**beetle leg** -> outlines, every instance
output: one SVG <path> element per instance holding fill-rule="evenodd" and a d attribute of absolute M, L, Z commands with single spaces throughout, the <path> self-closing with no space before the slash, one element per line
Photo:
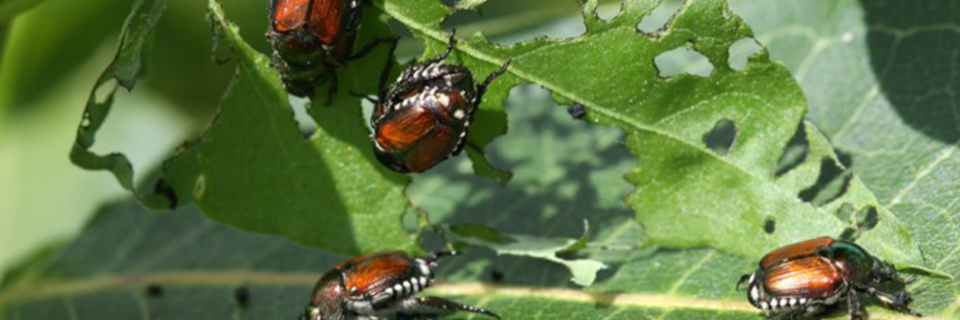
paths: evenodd
<path fill-rule="evenodd" d="M 856 292 L 851 289 L 847 294 L 849 313 L 852 320 L 861 320 L 865 318 L 865 316 L 863 312 Z"/>
<path fill-rule="evenodd" d="M 497 78 L 506 72 L 511 62 L 509 58 L 499 70 L 492 73 L 488 76 L 484 82 L 476 87 L 477 96 L 474 99 L 474 103 L 477 104 L 482 101 L 482 98 L 485 93 L 488 86 Z M 474 111 L 477 109 L 475 104 Z"/>
<path fill-rule="evenodd" d="M 389 90 L 387 83 L 395 63 L 394 58 L 396 48 L 399 42 L 395 41 L 391 45 L 389 51 L 386 61 L 386 64 L 380 75 L 379 84 L 378 100 L 382 102 L 386 99 L 387 94 Z"/>
<path fill-rule="evenodd" d="M 436 319 L 440 317 L 433 315 L 411 314 L 400 312 L 401 313 L 397 313 L 397 320 L 415 320 L 432 319 Z"/>
<path fill-rule="evenodd" d="M 430 297 L 419 297 L 415 299 L 415 304 L 417 305 L 429 307 L 437 309 L 456 311 L 464 311 L 482 314 L 498 319 L 502 318 L 498 315 L 488 310 L 481 308 L 463 304 L 447 299 L 432 296 Z"/>
<path fill-rule="evenodd" d="M 769 319 L 776 320 L 791 320 L 795 319 L 805 313 L 805 310 L 802 308 L 798 309 L 793 309 L 785 312 L 774 314 Z"/>
<path fill-rule="evenodd" d="M 912 301 L 912 297 L 906 291 L 900 291 L 895 295 L 879 291 L 872 287 L 866 289 L 867 293 L 876 298 L 888 306 L 896 310 L 902 311 L 918 317 L 922 316 L 921 314 L 913 310 L 909 307 L 909 303 Z"/>
<path fill-rule="evenodd" d="M 337 93 L 338 89 L 338 78 L 335 71 L 332 71 L 329 86 L 325 103 L 325 106 L 329 106 L 332 104 L 333 96 Z"/>
<path fill-rule="evenodd" d="M 390 37 L 386 38 L 376 38 L 364 45 L 364 47 L 346 59 L 350 60 L 354 60 L 362 58 L 371 53 L 373 49 L 382 44 L 392 44 L 392 46 L 396 46 L 398 41 L 399 41 L 399 37 Z M 392 57 L 388 57 L 389 60 Z"/>

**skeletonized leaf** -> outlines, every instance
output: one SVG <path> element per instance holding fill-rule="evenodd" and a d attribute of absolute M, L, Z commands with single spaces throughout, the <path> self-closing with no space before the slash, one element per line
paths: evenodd
<path fill-rule="evenodd" d="M 915 243 L 898 218 L 879 206 L 871 191 L 853 177 L 838 198 L 821 207 L 802 200 L 800 194 L 817 184 L 823 162 L 840 163 L 818 131 L 800 124 L 807 108 L 802 92 L 786 68 L 770 60 L 765 50 L 753 56 L 743 70 L 735 70 L 728 65 L 729 49 L 736 41 L 753 36 L 750 28 L 721 1 L 688 1 L 663 29 L 652 35 L 639 32 L 636 26 L 657 7 L 657 1 L 627 0 L 619 16 L 605 22 L 592 13 L 597 3 L 591 0 L 584 5 L 587 34 L 574 40 L 537 39 L 507 47 L 495 46 L 478 34 L 460 43 L 454 56 L 479 74 L 490 72 L 511 58 L 509 74 L 495 81 L 479 114 L 497 115 L 503 112 L 499 102 L 508 88 L 521 83 L 535 83 L 551 91 L 559 102 L 584 104 L 591 123 L 616 127 L 627 133 L 626 147 L 639 158 L 639 165 L 626 177 L 638 187 L 627 199 L 652 242 L 671 247 L 713 247 L 755 260 L 773 248 L 819 236 L 840 236 L 850 229 L 859 231 L 859 243 L 881 257 L 903 266 L 926 269 Z M 449 10 L 438 2 L 426 0 L 385 1 L 384 9 L 438 51 L 445 42 L 447 35 L 437 29 Z M 705 57 L 714 68 L 707 77 L 685 74 L 663 78 L 653 63 L 658 56 L 679 48 L 688 48 Z M 782 153 L 799 126 L 810 138 L 811 150 L 820 150 L 784 174 L 776 172 Z M 735 137 L 727 152 L 721 154 L 710 148 L 704 140 L 722 122 L 732 122 Z M 868 230 L 856 228 L 855 220 L 842 218 L 839 209 L 878 210 L 879 222 Z M 494 136 L 471 136 L 480 146 L 490 142 Z M 479 116 L 475 124 L 480 125 L 486 121 Z"/>

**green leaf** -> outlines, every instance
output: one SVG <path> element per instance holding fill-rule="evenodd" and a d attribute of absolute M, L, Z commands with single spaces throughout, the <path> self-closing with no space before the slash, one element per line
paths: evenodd
<path fill-rule="evenodd" d="M 456 9 L 461 10 L 475 10 L 480 6 L 484 4 L 488 0 L 459 0 L 456 5 Z"/>
<path fill-rule="evenodd" d="M 409 179 L 385 169 L 375 161 L 369 142 L 369 132 L 364 126 L 359 102 L 346 90 L 340 91 L 331 107 L 316 102 L 309 112 L 318 124 L 318 131 L 305 139 L 293 119 L 287 98 L 276 71 L 269 66 L 266 57 L 247 46 L 224 17 L 216 1 L 210 1 L 211 19 L 221 27 L 239 62 L 238 77 L 224 97 L 218 119 L 200 139 L 178 153 L 165 167 L 164 181 L 173 187 L 178 197 L 192 198 L 209 218 L 255 232 L 277 234 L 314 246 L 341 253 L 356 253 L 387 249 L 415 249 L 411 238 L 402 227 L 401 217 L 408 206 L 402 191 Z"/>
<path fill-rule="evenodd" d="M 786 68 L 771 61 L 765 51 L 753 56 L 742 72 L 728 66 L 730 45 L 753 34 L 748 27 L 720 1 L 688 1 L 665 29 L 652 36 L 638 34 L 636 25 L 656 8 L 657 1 L 626 1 L 620 15 L 609 23 L 593 15 L 596 2 L 585 3 L 587 34 L 572 41 L 539 39 L 507 47 L 493 45 L 478 34 L 460 43 L 454 56 L 480 75 L 492 71 L 509 58 L 513 62 L 507 74 L 493 84 L 479 114 L 498 115 L 503 112 L 500 102 L 509 87 L 528 82 L 548 88 L 561 103 L 581 102 L 586 108 L 588 122 L 615 127 L 627 132 L 626 147 L 640 159 L 639 166 L 626 177 L 638 187 L 627 200 L 646 229 L 650 242 L 673 247 L 712 247 L 753 259 L 779 246 L 823 235 L 838 237 L 847 229 L 856 227 L 855 221 L 842 220 L 837 214 L 843 203 L 856 209 L 879 208 L 879 223 L 870 230 L 862 230 L 859 243 L 879 256 L 903 266 L 925 269 L 915 242 L 896 216 L 880 207 L 871 191 L 853 177 L 841 197 L 821 207 L 801 200 L 799 195 L 817 182 L 822 161 L 840 163 L 818 131 L 803 127 L 817 153 L 783 176 L 774 175 L 777 164 L 807 109 L 801 90 Z M 438 50 L 447 36 L 437 28 L 449 10 L 437 1 L 385 1 L 384 10 Z M 707 78 L 683 74 L 664 80 L 652 62 L 660 55 L 683 46 L 706 56 L 715 69 Z M 731 150 L 725 155 L 714 152 L 702 141 L 721 120 L 733 121 L 737 135 Z M 498 132 L 469 136 L 479 147 L 488 144 Z M 478 116 L 475 126 L 498 122 Z M 763 229 L 772 220 L 777 228 L 770 234 Z"/>
<path fill-rule="evenodd" d="M 77 133 L 76 140 L 70 152 L 70 160 L 79 167 L 89 170 L 107 170 L 113 173 L 123 188 L 134 192 L 133 179 L 133 168 L 126 156 L 116 153 L 100 156 L 89 150 L 93 147 L 97 132 L 103 124 L 112 107 L 118 84 L 128 90 L 132 90 L 140 73 L 144 70 L 144 58 L 149 52 L 149 43 L 154 29 L 166 7 L 166 0 L 136 0 L 124 25 L 117 53 L 113 61 L 99 78 L 89 96 Z M 161 200 L 144 196 L 143 201 L 156 206 Z"/>
<path fill-rule="evenodd" d="M 486 247 L 495 251 L 499 255 L 508 255 L 538 258 L 563 265 L 570 270 L 573 276 L 570 280 L 581 286 L 591 286 L 596 279 L 597 272 L 608 267 L 601 262 L 587 259 L 565 259 L 558 257 L 558 254 L 568 254 L 586 248 L 590 237 L 589 223 L 585 221 L 583 235 L 578 239 L 549 239 L 520 235 L 501 235 L 492 229 L 479 226 L 451 226 L 450 230 L 455 237 L 451 237 L 447 240 L 465 243 L 470 245 Z"/>
<path fill-rule="evenodd" d="M 367 67 L 365 73 L 350 69 L 351 78 L 341 77 L 346 84 L 332 105 L 311 108 L 310 113 L 320 126 L 318 132 L 305 138 L 296 125 L 279 76 L 262 54 L 254 50 L 242 40 L 236 27 L 228 22 L 216 1 L 210 1 L 210 17 L 218 34 L 222 33 L 234 53 L 238 66 L 237 76 L 221 102 L 221 111 L 214 122 L 199 139 L 185 144 L 164 164 L 163 173 L 150 190 L 142 193 L 138 198 L 148 207 L 163 209 L 173 208 L 193 201 L 212 219 L 258 233 L 278 234 L 303 243 L 341 253 L 356 253 L 385 249 L 417 250 L 412 238 L 403 228 L 401 218 L 408 206 L 402 192 L 409 179 L 382 168 L 374 159 L 357 98 L 350 96 L 349 92 L 375 92 L 375 85 L 357 84 L 355 78 L 374 78 L 379 70 Z M 108 70 L 91 96 L 86 118 L 90 123 L 82 123 L 72 160 L 83 168 L 111 170 L 126 189 L 133 191 L 133 168 L 121 153 L 101 157 L 86 151 L 93 145 L 93 136 L 106 117 L 112 104 L 112 94 L 103 102 L 97 101 L 98 92 L 112 77 L 130 89 L 142 63 L 139 59 L 150 28 L 132 28 L 127 29 L 117 60 Z M 151 28 L 162 9 L 162 4 L 156 3 L 150 16 Z M 367 19 L 368 30 L 377 30 L 378 16 L 372 15 Z M 376 61 L 371 58 L 356 64 L 368 65 Z M 142 13 L 135 9 L 131 17 L 141 17 Z M 374 35 L 368 34 L 361 40 L 369 40 Z M 128 43 L 138 44 L 131 48 Z"/>
<path fill-rule="evenodd" d="M 860 1 L 787 1 L 774 4 L 761 1 L 734 1 L 735 7 L 758 31 L 758 39 L 769 44 L 772 56 L 783 61 L 790 68 L 808 96 L 811 107 L 809 118 L 820 126 L 841 153 L 846 155 L 863 184 L 873 191 L 881 207 L 895 214 L 912 234 L 920 248 L 926 265 L 960 280 L 960 205 L 956 180 L 960 179 L 960 156 L 957 152 L 960 137 L 959 98 L 954 93 L 960 80 L 959 32 L 960 17 L 951 13 L 958 8 L 954 1 L 928 1 L 915 3 Z M 960 319 L 960 283 L 946 279 L 924 278 L 911 286 L 916 295 L 915 304 L 929 310 L 924 314 Z"/>
<path fill-rule="evenodd" d="M 21 13 L 28 10 L 44 1 L 42 0 L 10 0 L 0 4 L 0 24 L 6 24 Z"/>
<path fill-rule="evenodd" d="M 115 42 L 125 18 L 130 14 L 132 5 L 146 10 L 141 1 L 117 0 L 93 0 L 85 1 L 53 0 L 49 1 L 35 0 L 0 0 L 0 22 L 9 17 L 5 31 L 0 79 L 0 110 L 5 109 L 12 114 L 18 111 L 34 110 L 40 107 L 35 103 L 51 96 L 61 95 L 66 80 L 92 57 L 99 57 L 98 50 L 102 50 L 105 41 Z M 99 62 L 105 64 L 110 60 Z"/>
<path fill-rule="evenodd" d="M 63 248 L 32 262 L 33 272 L 27 277 L 8 276 L 8 284 L 0 288 L 0 319 L 39 319 L 62 318 L 79 319 L 221 319 L 226 315 L 242 319 L 289 319 L 297 316 L 309 300 L 313 284 L 322 273 L 345 258 L 291 243 L 282 239 L 244 232 L 205 219 L 190 205 L 170 214 L 159 215 L 147 211 L 132 200 L 110 205 L 101 210 L 88 225 L 80 238 Z M 475 276 L 464 279 L 462 263 L 470 257 L 452 257 L 442 260 L 437 283 L 424 294 L 445 297 L 491 309 L 507 319 L 559 319 L 604 317 L 615 320 L 648 316 L 669 319 L 698 319 L 718 317 L 729 319 L 763 319 L 760 312 L 748 305 L 742 292 L 735 292 L 731 273 L 750 268 L 753 264 L 713 250 L 649 250 L 601 251 L 595 256 L 616 267 L 587 291 L 575 290 L 553 283 L 551 275 L 560 267 L 544 262 L 520 258 L 504 259 L 499 265 L 510 266 L 505 281 L 498 284 L 481 283 Z M 614 242 L 635 237 L 637 229 L 632 231 L 603 235 L 597 240 Z M 871 310 L 872 316 L 882 319 L 907 319 L 887 310 Z M 237 298 L 238 290 L 246 290 L 248 300 L 242 304 Z M 449 319 L 466 319 L 469 315 L 461 313 Z M 524 282 L 522 275 L 538 280 Z M 830 319 L 847 319 L 844 314 Z"/>

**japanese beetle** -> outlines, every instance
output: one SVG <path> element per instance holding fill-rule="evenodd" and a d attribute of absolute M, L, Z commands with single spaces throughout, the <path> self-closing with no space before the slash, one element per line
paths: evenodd
<path fill-rule="evenodd" d="M 483 83 L 474 87 L 472 72 L 467 67 L 442 63 L 454 49 L 455 41 L 452 34 L 447 48 L 439 57 L 421 63 L 417 63 L 405 69 L 390 89 L 385 87 L 385 79 L 393 65 L 388 63 L 381 78 L 381 88 L 371 120 L 375 155 L 382 164 L 398 172 L 424 172 L 453 155 L 459 154 L 462 150 L 473 115 L 478 107 L 487 88 L 492 81 L 504 73 L 510 64 L 509 60 L 497 71 L 489 75 Z"/>
<path fill-rule="evenodd" d="M 365 0 L 271 0 L 269 10 L 271 25 L 267 37 L 274 47 L 271 63 L 280 73 L 284 83 L 290 93 L 302 97 L 311 97 L 314 91 L 314 87 L 324 81 L 331 80 L 331 92 L 336 91 L 337 78 L 334 70 L 338 67 L 345 65 L 347 61 L 368 54 L 375 45 L 392 39 L 374 40 L 354 55 L 352 50 L 362 16 L 362 10 Z"/>
<path fill-rule="evenodd" d="M 385 251 L 355 257 L 338 264 L 320 278 L 313 289 L 311 301 L 299 320 L 332 320 L 355 319 L 372 320 L 387 319 L 383 315 L 395 314 L 399 317 L 416 317 L 423 307 L 437 311 L 465 311 L 483 314 L 499 319 L 498 315 L 490 311 L 437 297 L 415 297 L 417 293 L 432 285 L 434 276 L 433 270 L 437 267 L 437 259 L 446 256 L 455 255 L 455 252 L 440 252 L 424 257 L 412 258 L 403 252 L 395 251 Z"/>
<path fill-rule="evenodd" d="M 772 251 L 761 259 L 758 270 L 741 278 L 736 287 L 748 282 L 748 301 L 754 306 L 766 312 L 769 318 L 778 319 L 791 319 L 803 315 L 812 315 L 822 312 L 826 307 L 837 303 L 842 299 L 846 299 L 851 319 L 864 319 L 866 315 L 860 304 L 859 295 L 864 294 L 874 297 L 893 309 L 919 316 L 922 316 L 908 307 L 912 299 L 909 293 L 903 290 L 893 293 L 880 292 L 875 286 L 890 281 L 902 285 L 911 284 L 915 277 L 903 280 L 892 265 L 872 256 L 865 250 L 854 243 L 826 237 L 822 237 L 789 245 Z"/>

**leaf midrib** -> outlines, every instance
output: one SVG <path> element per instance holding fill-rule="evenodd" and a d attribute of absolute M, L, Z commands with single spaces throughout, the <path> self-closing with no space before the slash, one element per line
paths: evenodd
<path fill-rule="evenodd" d="M 238 270 L 228 271 L 194 271 L 104 275 L 85 279 L 69 280 L 52 280 L 22 284 L 0 292 L 0 309 L 14 303 L 47 298 L 55 298 L 107 291 L 117 291 L 137 289 L 152 283 L 160 283 L 167 287 L 234 287 L 240 285 L 279 286 L 300 286 L 308 288 L 321 276 L 317 273 L 300 273 Z M 627 307 L 661 309 L 692 309 L 722 312 L 735 312 L 760 315 L 759 311 L 744 301 L 716 300 L 665 294 L 621 294 L 583 291 L 575 289 L 521 286 L 495 285 L 477 282 L 449 283 L 440 282 L 430 288 L 430 292 L 443 295 L 452 295 L 489 298 L 500 297 L 505 299 L 528 298 L 537 298 L 578 303 L 601 304 L 617 307 Z M 915 318 L 881 309 L 870 311 L 874 315 L 881 316 L 885 319 L 906 320 Z M 945 318 L 924 317 L 929 320 L 949 320 Z"/>
<path fill-rule="evenodd" d="M 555 93 L 577 102 L 588 108 L 616 121 L 629 124 L 640 130 L 650 132 L 673 140 L 699 151 L 753 179 L 772 186 L 782 197 L 796 201 L 803 205 L 808 205 L 816 212 L 822 212 L 809 204 L 801 202 L 797 196 L 783 189 L 773 181 L 760 177 L 702 146 L 690 142 L 669 132 L 645 125 L 629 117 L 625 117 L 610 109 L 603 107 L 596 103 L 579 96 L 552 83 L 522 71 L 516 65 L 512 65 L 507 71 L 517 77 L 539 85 Z M 388 11 L 381 2 L 374 2 L 374 6 L 409 27 L 439 42 L 445 42 L 449 37 L 424 25 L 418 23 L 413 19 L 396 12 Z M 499 67 L 505 62 L 486 54 L 467 45 L 461 44 L 456 49 L 480 60 Z M 834 216 L 824 214 L 824 218 L 833 220 L 840 224 L 844 223 Z"/>
<path fill-rule="evenodd" d="M 664 136 L 700 151 L 728 165 L 757 180 L 769 182 L 740 167 L 726 159 L 702 147 L 690 143 L 686 140 L 664 131 L 643 124 L 631 118 L 622 116 L 616 112 L 562 88 L 552 83 L 518 69 L 517 65 L 513 65 L 506 71 L 517 77 L 542 86 L 550 91 L 561 95 L 571 100 L 576 101 L 593 110 L 598 111 L 605 116 L 620 122 L 627 123 L 641 130 Z M 375 6 L 382 11 L 400 21 L 405 25 L 414 29 L 423 34 L 431 37 L 434 41 L 445 42 L 448 37 L 416 22 L 412 19 L 403 15 L 385 9 L 382 3 L 376 2 Z M 499 67 L 505 62 L 466 45 L 457 45 L 457 50 L 468 54 L 475 58 Z"/>

